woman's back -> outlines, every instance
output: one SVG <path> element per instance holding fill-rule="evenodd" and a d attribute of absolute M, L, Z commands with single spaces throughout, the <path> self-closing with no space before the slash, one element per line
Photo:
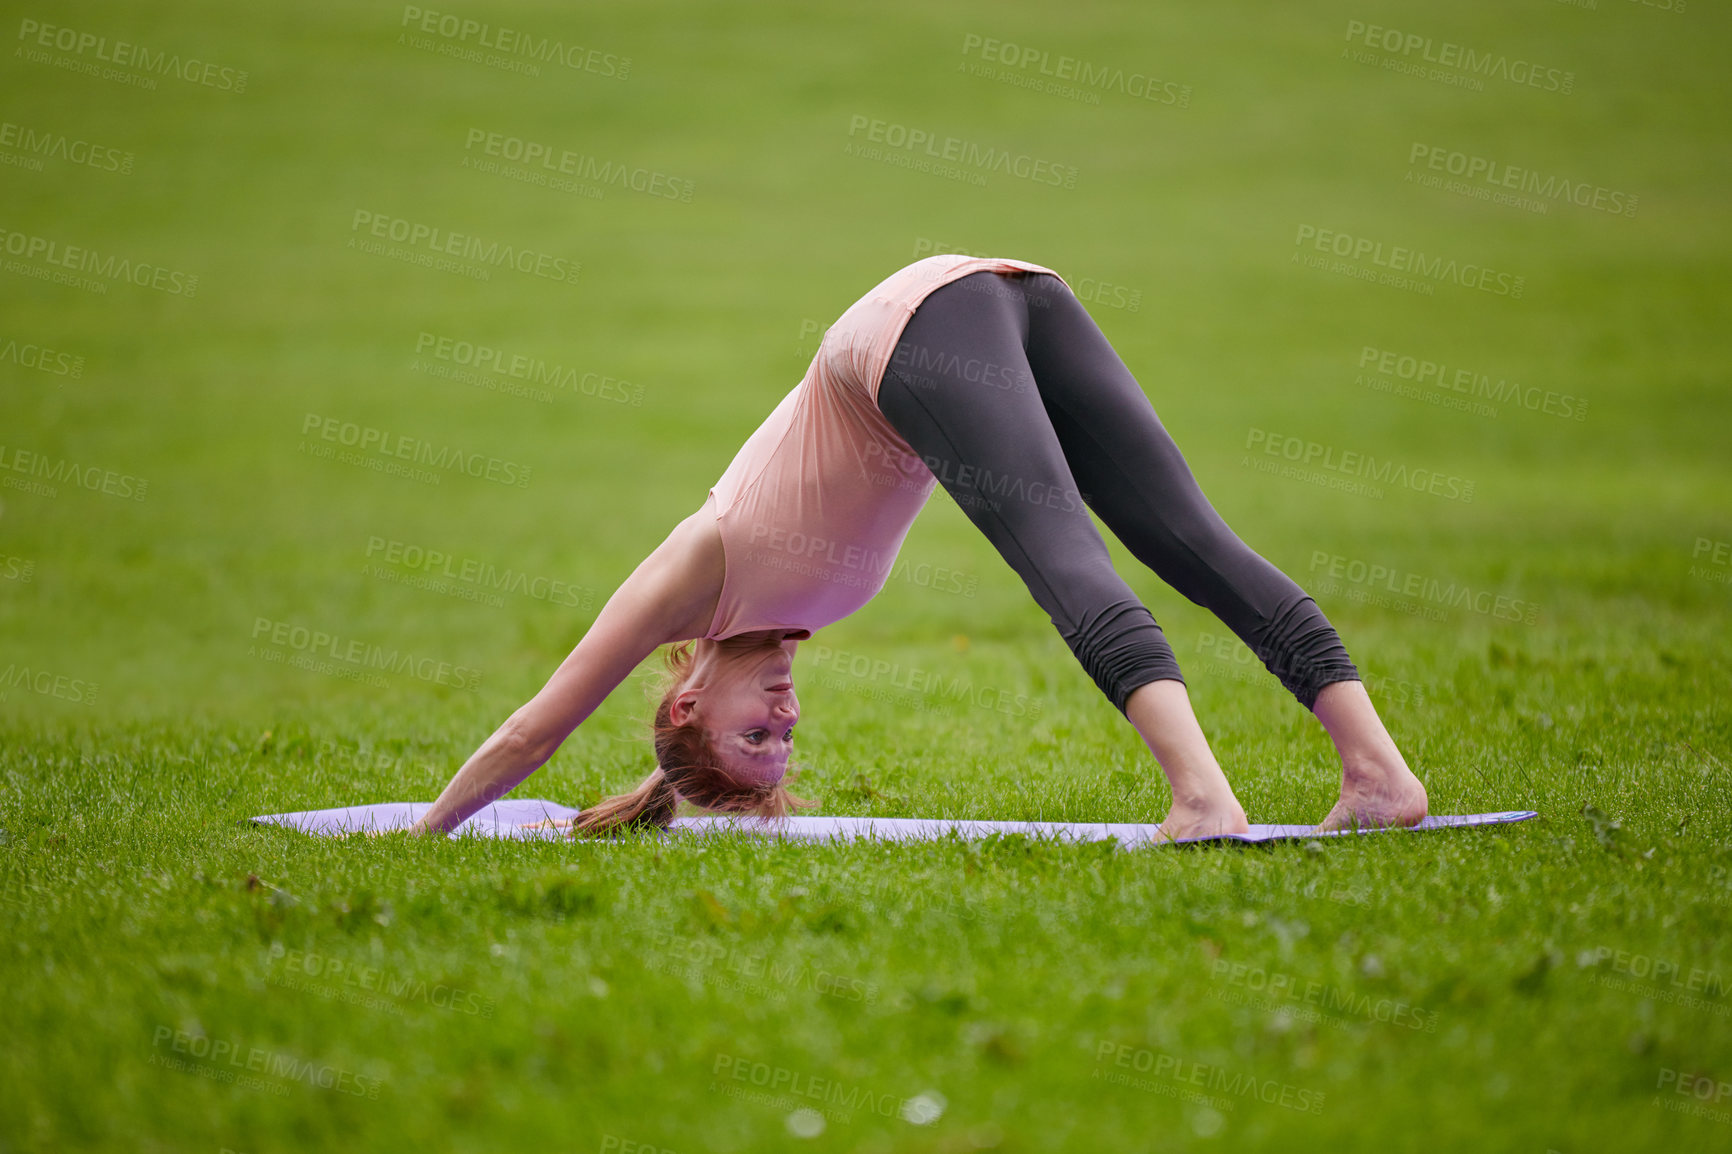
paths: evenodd
<path fill-rule="evenodd" d="M 816 630 L 859 609 L 883 587 L 910 526 L 936 484 L 931 471 L 877 409 L 877 389 L 904 328 L 920 302 L 939 287 L 976 272 L 1051 272 L 1041 266 L 1015 260 L 938 255 L 905 267 L 865 294 L 828 330 L 804 378 L 744 445 L 711 491 L 726 558 L 726 577 L 708 638 L 720 638 L 770 628 Z"/>

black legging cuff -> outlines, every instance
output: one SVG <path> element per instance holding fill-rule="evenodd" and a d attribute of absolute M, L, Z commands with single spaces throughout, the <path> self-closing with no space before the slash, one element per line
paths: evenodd
<path fill-rule="evenodd" d="M 1264 630 L 1258 644 L 1253 647 L 1266 666 L 1307 710 L 1312 710 L 1317 696 L 1323 687 L 1336 681 L 1361 679 L 1337 632 L 1311 597 L 1301 596 L 1283 609 Z"/>
<path fill-rule="evenodd" d="M 1087 673 L 1122 714 L 1133 690 L 1153 680 L 1184 680 L 1166 637 L 1148 609 L 1137 601 L 1119 601 L 1085 618 L 1078 630 L 1061 634 Z"/>

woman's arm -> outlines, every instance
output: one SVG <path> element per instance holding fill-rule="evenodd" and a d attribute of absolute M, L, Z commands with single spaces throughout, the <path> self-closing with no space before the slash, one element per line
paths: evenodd
<path fill-rule="evenodd" d="M 475 812 L 497 800 L 546 762 L 577 726 L 661 644 L 702 636 L 708 629 L 719 595 L 725 567 L 719 534 L 709 502 L 700 511 L 680 523 L 609 599 L 588 631 L 535 697 L 515 711 L 464 764 L 411 832 L 448 832 Z"/>

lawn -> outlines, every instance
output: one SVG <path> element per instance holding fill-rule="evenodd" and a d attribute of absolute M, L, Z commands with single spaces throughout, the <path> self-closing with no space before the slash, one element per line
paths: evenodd
<path fill-rule="evenodd" d="M 0 1151 L 574 1150 L 618 1154 L 703 1151 L 1700 1150 L 1732 1146 L 1732 556 L 1729 17 L 1706 3 L 1071 5 L 534 4 L 233 6 L 66 3 L 14 11 L 0 91 Z M 1438 814 L 1537 809 L 1521 826 L 1266 846 L 1121 851 L 1027 840 L 817 846 L 719 838 L 546 844 L 313 838 L 246 823 L 255 814 L 431 796 L 574 646 L 610 592 L 703 494 L 811 359 L 824 326 L 885 274 L 935 250 L 1022 257 L 1063 273 L 1139 378 L 1215 505 L 1244 538 L 1307 588 L 1337 625 Z M 940 490 L 876 600 L 801 647 L 800 791 L 824 814 L 1156 822 L 1168 791 L 1144 746 L 1079 668 L 1023 586 Z M 1224 628 L 1113 547 L 1175 646 L 1204 726 L 1253 821 L 1316 821 L 1334 801 L 1336 762 L 1324 733 Z M 642 778 L 655 667 L 647 664 L 516 795 L 583 805 Z"/>

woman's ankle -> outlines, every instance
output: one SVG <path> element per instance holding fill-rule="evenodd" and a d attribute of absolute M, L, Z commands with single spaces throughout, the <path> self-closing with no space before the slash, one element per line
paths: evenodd
<path fill-rule="evenodd" d="M 1374 780 L 1389 776 L 1404 777 L 1410 772 L 1398 747 L 1384 725 L 1361 681 L 1342 681 L 1325 686 L 1314 702 L 1313 712 L 1331 738 L 1342 764 L 1344 777 Z"/>
<path fill-rule="evenodd" d="M 1341 757 L 1343 783 L 1361 786 L 1406 779 L 1413 776 L 1399 750 L 1390 742 L 1386 750 L 1361 752 Z"/>

